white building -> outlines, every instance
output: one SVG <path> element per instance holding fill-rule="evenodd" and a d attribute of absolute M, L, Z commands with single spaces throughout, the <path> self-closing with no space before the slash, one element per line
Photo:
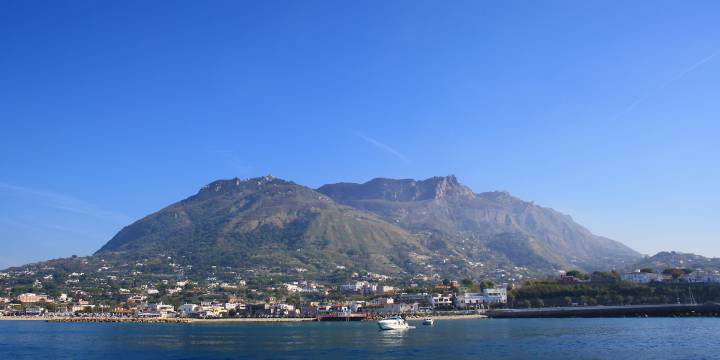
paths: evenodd
<path fill-rule="evenodd" d="M 146 296 L 142 295 L 133 295 L 128 298 L 128 302 L 137 303 L 139 303 L 144 301 L 148 298 Z"/>
<path fill-rule="evenodd" d="M 466 293 L 455 297 L 454 302 L 455 307 L 461 309 L 476 309 L 482 307 L 482 304 L 486 302 L 485 297 L 483 293 Z"/>
<path fill-rule="evenodd" d="M 236 302 L 228 302 L 230 303 L 225 303 L 224 307 L 228 310 L 245 310 L 245 304 Z"/>
<path fill-rule="evenodd" d="M 506 285 L 502 284 L 504 285 L 497 286 L 493 288 L 489 288 L 483 289 L 483 301 L 487 304 L 507 303 L 507 290 Z"/>
<path fill-rule="evenodd" d="M 386 304 L 381 308 L 377 310 L 378 313 L 385 314 L 401 314 L 412 313 L 417 312 L 419 308 L 417 303 L 407 304 L 409 303 L 393 303 L 391 304 Z"/>
<path fill-rule="evenodd" d="M 394 302 L 393 298 L 387 297 L 379 297 L 370 300 L 370 305 L 375 306 L 382 306 L 388 304 L 393 304 Z"/>
<path fill-rule="evenodd" d="M 174 309 L 174 306 L 160 303 L 158 304 L 145 304 L 138 307 L 138 316 L 143 317 L 155 317 L 166 318 L 175 317 L 176 313 Z"/>
<path fill-rule="evenodd" d="M 636 271 L 634 272 L 626 273 L 622 274 L 622 280 L 635 283 L 644 284 L 655 282 L 661 282 L 666 278 L 661 274 Z"/>
<path fill-rule="evenodd" d="M 448 309 L 452 307 L 453 305 L 453 295 L 447 294 L 436 294 L 432 297 L 431 306 L 435 309 Z"/>
<path fill-rule="evenodd" d="M 360 292 L 363 288 L 365 286 L 368 284 L 367 282 L 359 281 L 353 284 L 349 284 L 341 285 L 340 287 L 340 291 L 343 292 Z"/>
<path fill-rule="evenodd" d="M 710 272 L 704 271 L 698 270 L 700 271 L 695 271 L 685 277 L 685 281 L 692 283 L 720 283 L 720 273 L 716 272 Z"/>
<path fill-rule="evenodd" d="M 178 310 L 181 316 L 186 317 L 192 316 L 194 314 L 200 311 L 201 307 L 195 304 L 184 304 L 179 307 Z"/>

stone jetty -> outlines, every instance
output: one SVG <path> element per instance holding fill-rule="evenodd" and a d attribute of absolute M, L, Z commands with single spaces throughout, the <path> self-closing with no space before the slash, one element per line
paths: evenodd
<path fill-rule="evenodd" d="M 55 318 L 46 320 L 47 322 L 70 323 L 176 323 L 185 324 L 190 323 L 191 320 L 187 319 L 173 318 L 124 318 L 102 317 L 64 317 L 62 318 Z"/>

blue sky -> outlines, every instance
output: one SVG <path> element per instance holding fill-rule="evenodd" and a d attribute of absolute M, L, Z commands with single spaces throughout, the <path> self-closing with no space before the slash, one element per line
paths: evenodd
<path fill-rule="evenodd" d="M 720 3 L 713 1 L 549 1 L 545 2 L 419 1 L 256 1 L 0 1 L 0 267 L 95 251 L 126 224 L 191 194 L 214 179 L 271 174 L 313 187 L 336 181 L 365 181 L 375 177 L 417 178 L 453 174 L 476 191 L 501 190 L 569 214 L 597 234 L 617 239 L 645 254 L 670 249 L 720 257 L 720 167 L 718 161 L 720 98 Z"/>

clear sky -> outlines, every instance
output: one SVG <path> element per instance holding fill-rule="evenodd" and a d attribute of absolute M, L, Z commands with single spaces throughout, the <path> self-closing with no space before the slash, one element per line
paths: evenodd
<path fill-rule="evenodd" d="M 374 177 L 417 178 L 453 174 L 476 191 L 505 190 L 524 199 L 565 212 L 596 233 L 621 241 L 643 253 L 676 250 L 720 257 L 720 1 L 452 1 L 64 1 L 0 0 L 0 268 L 54 257 L 91 254 L 126 224 L 185 197 L 215 179 L 270 174 L 314 187 L 328 182 L 369 180 Z"/>

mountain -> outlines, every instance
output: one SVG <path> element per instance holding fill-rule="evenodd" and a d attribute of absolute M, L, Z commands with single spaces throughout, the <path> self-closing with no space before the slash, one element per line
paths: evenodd
<path fill-rule="evenodd" d="M 267 176 L 243 180 L 237 178 L 212 182 L 190 197 L 168 206 L 125 227 L 91 257 L 51 260 L 35 267 L 61 269 L 65 272 L 113 271 L 130 274 L 207 277 L 219 272 L 241 276 L 283 276 L 302 273 L 304 277 L 321 277 L 337 279 L 353 272 L 373 272 L 399 277 L 439 278 L 448 277 L 458 278 L 467 277 L 512 281 L 553 274 L 562 269 L 590 270 L 628 267 L 642 259 L 638 253 L 615 241 L 594 235 L 566 215 L 519 199 L 504 192 L 475 193 L 452 176 L 430 178 L 422 181 L 377 178 L 363 184 L 347 183 L 330 184 L 313 189 L 288 181 Z"/>
<path fill-rule="evenodd" d="M 658 271 L 661 271 L 670 268 L 685 268 L 695 270 L 716 270 L 720 269 L 720 258 L 710 258 L 690 253 L 685 253 L 672 251 L 668 252 L 660 252 L 652 256 L 643 258 L 643 259 L 628 269 L 629 270 L 648 268 Z"/>
<path fill-rule="evenodd" d="M 373 214 L 336 203 L 331 199 L 309 188 L 287 181 L 270 177 L 263 177 L 242 181 L 238 179 L 216 181 L 204 187 L 195 195 L 171 205 L 124 228 L 97 252 L 96 256 L 116 256 L 138 259 L 161 253 L 177 258 L 196 267 L 225 266 L 250 269 L 258 266 L 292 268 L 303 268 L 313 271 L 325 271 L 344 266 L 394 273 L 404 270 L 411 270 L 411 254 L 425 251 L 406 230 L 386 222 Z"/>
<path fill-rule="evenodd" d="M 431 250 L 447 255 L 452 255 L 468 261 L 483 261 L 494 260 L 501 263 L 508 262 L 518 266 L 530 266 L 547 271 L 560 268 L 605 269 L 624 265 L 639 260 L 640 254 L 616 241 L 595 235 L 575 222 L 568 216 L 551 209 L 518 199 L 505 192 L 487 192 L 477 194 L 457 181 L 455 176 L 435 177 L 420 181 L 409 179 L 400 180 L 377 178 L 362 184 L 344 183 L 324 185 L 317 190 L 340 203 L 377 214 L 388 222 L 399 226 L 418 236 L 423 244 Z"/>

